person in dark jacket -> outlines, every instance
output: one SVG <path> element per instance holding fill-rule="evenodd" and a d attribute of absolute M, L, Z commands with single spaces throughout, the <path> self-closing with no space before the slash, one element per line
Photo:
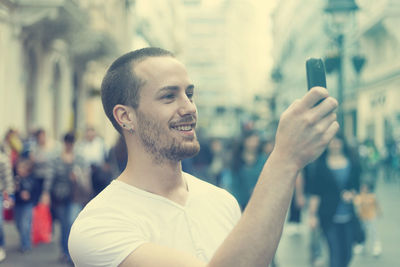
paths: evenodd
<path fill-rule="evenodd" d="M 339 133 L 331 142 L 327 149 L 315 163 L 315 171 L 312 177 L 310 188 L 311 195 L 310 204 L 310 221 L 311 227 L 315 227 L 319 224 L 322 229 L 328 244 L 330 257 L 330 267 L 345 267 L 349 265 L 352 255 L 352 246 L 354 242 L 353 230 L 354 220 L 357 219 L 352 202 L 354 197 L 359 190 L 360 182 L 360 174 L 361 170 L 358 158 L 351 150 L 346 143 L 344 138 Z"/>
<path fill-rule="evenodd" d="M 233 194 L 237 199 L 243 211 L 244 210 L 252 194 L 254 188 L 257 182 L 258 178 L 267 159 L 267 155 L 263 153 L 259 136 L 257 132 L 253 131 L 245 132 L 243 136 L 239 141 L 233 153 L 232 164 L 231 168 L 233 183 Z"/>
<path fill-rule="evenodd" d="M 75 137 L 75 133 L 68 133 L 64 135 L 63 144 L 63 148 L 60 154 L 56 156 L 53 163 L 54 175 L 52 187 L 52 203 L 55 215 L 60 224 L 61 232 L 60 244 L 61 250 L 60 261 L 62 262 L 71 264 L 72 262 L 69 255 L 68 246 L 68 238 L 72 224 L 80 212 L 93 195 L 89 167 L 86 161 L 78 154 L 74 151 Z"/>
<path fill-rule="evenodd" d="M 35 179 L 32 170 L 33 163 L 28 158 L 23 158 L 18 160 L 16 167 L 15 186 L 16 184 L 15 198 L 15 202 L 14 213 L 16 226 L 19 233 L 20 239 L 20 251 L 23 253 L 28 251 L 32 249 L 31 230 L 32 232 L 32 218 L 34 203 L 33 194 L 35 187 Z"/>

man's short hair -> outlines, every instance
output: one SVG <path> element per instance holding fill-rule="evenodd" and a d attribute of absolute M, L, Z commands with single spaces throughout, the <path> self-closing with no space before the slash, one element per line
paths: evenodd
<path fill-rule="evenodd" d="M 113 116 L 113 109 L 115 105 L 119 104 L 131 106 L 135 109 L 139 106 L 140 88 L 145 82 L 133 72 L 134 65 L 150 57 L 169 56 L 174 57 L 172 52 L 160 48 L 152 47 L 147 47 L 124 54 L 112 63 L 103 79 L 101 87 L 101 95 L 104 111 L 116 130 L 122 135 L 122 129 Z"/>

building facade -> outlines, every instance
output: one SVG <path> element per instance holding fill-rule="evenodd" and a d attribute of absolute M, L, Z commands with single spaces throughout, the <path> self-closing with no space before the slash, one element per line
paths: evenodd
<path fill-rule="evenodd" d="M 113 0 L 50 0 L 32 1 L 0 0 L 0 71 L 0 135 L 4 135 L 9 127 L 17 128 L 23 136 L 38 128 L 44 128 L 48 133 L 49 137 L 59 140 L 64 133 L 73 130 L 81 136 L 86 126 L 94 126 L 111 146 L 117 135 L 103 112 L 100 97 L 100 85 L 107 68 L 116 57 L 134 49 L 149 46 L 158 46 L 167 48 L 178 54 L 182 53 L 182 27 L 181 0 L 159 1 L 153 0 L 150 6 L 149 1 Z"/>
<path fill-rule="evenodd" d="M 362 73 L 358 89 L 358 108 L 359 114 L 357 126 L 358 128 L 358 136 L 360 140 L 372 139 L 378 147 L 383 148 L 386 142 L 392 139 L 400 140 L 400 107 L 397 100 L 400 99 L 400 33 L 397 26 L 400 25 L 400 2 L 395 0 L 374 1 L 368 0 L 358 0 L 361 10 L 359 17 L 359 31 L 358 36 L 360 49 L 366 58 L 366 62 L 365 67 Z"/>
<path fill-rule="evenodd" d="M 386 139 L 399 136 L 399 111 L 395 101 L 399 96 L 399 33 L 395 25 L 399 25 L 399 2 L 390 0 L 380 1 L 360 0 L 356 2 L 359 7 L 354 23 L 343 32 L 343 55 L 342 59 L 343 83 L 343 100 L 340 104 L 344 114 L 344 121 L 342 127 L 346 136 L 350 139 L 357 138 L 359 142 L 371 138 L 379 148 L 383 148 Z M 338 48 L 332 36 L 332 31 L 328 22 L 328 18 L 324 11 L 328 1 L 306 0 L 308 1 L 282 0 L 278 4 L 274 13 L 274 39 L 275 77 L 279 77 L 276 87 L 278 113 L 282 112 L 293 100 L 304 95 L 306 87 L 305 61 L 309 57 L 319 57 L 325 59 L 327 70 L 327 88 L 334 97 L 338 97 L 338 74 L 326 60 L 338 54 Z"/>
<path fill-rule="evenodd" d="M 321 58 L 325 57 L 326 49 L 329 43 L 329 39 L 324 33 L 324 22 L 323 9 L 324 1 L 312 0 L 297 1 L 295 0 L 283 0 L 278 2 L 272 16 L 274 44 L 273 53 L 274 60 L 273 77 L 276 81 L 275 89 L 277 113 L 282 113 L 294 100 L 303 96 L 307 89 L 306 79 L 305 64 L 306 60 L 311 57 Z M 332 81 L 328 79 L 328 84 L 331 85 Z M 334 86 L 328 86 L 329 89 Z"/>
<path fill-rule="evenodd" d="M 0 55 L 2 59 L 0 66 L 0 90 L 2 105 L 1 104 L 0 134 L 4 134 L 8 127 L 14 127 L 22 133 L 26 133 L 38 128 L 44 128 L 51 136 L 58 137 L 63 133 L 71 129 L 71 124 L 73 105 L 73 81 L 72 76 L 73 70 L 68 42 L 73 31 L 81 26 L 83 21 L 79 18 L 80 10 L 74 1 L 23 1 L 1 0 L 0 5 Z"/>

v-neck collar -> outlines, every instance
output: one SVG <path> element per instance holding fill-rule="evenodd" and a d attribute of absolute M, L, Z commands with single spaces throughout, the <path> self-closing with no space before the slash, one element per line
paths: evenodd
<path fill-rule="evenodd" d="M 190 201 L 193 191 L 192 183 L 190 175 L 184 172 L 182 172 L 184 181 L 186 184 L 188 192 L 187 198 L 185 204 L 182 205 L 166 197 L 150 192 L 129 184 L 123 181 L 118 180 L 114 180 L 111 182 L 117 186 L 121 186 L 124 188 L 134 192 L 141 195 L 157 200 L 167 203 L 176 207 L 183 210 L 187 208 Z"/>

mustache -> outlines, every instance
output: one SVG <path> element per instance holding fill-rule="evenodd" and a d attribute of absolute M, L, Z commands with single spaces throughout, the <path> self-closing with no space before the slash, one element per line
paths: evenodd
<path fill-rule="evenodd" d="M 192 123 L 196 123 L 197 119 L 195 115 L 188 114 L 190 115 L 186 115 L 183 117 L 179 121 L 175 121 L 171 123 L 173 124 L 177 124 Z"/>

